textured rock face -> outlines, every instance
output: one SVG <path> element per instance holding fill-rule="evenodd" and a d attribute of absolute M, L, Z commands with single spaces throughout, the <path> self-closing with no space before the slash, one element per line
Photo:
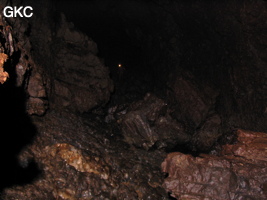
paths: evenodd
<path fill-rule="evenodd" d="M 49 113 L 41 118 L 34 117 L 34 124 L 38 127 L 39 134 L 31 145 L 30 145 L 20 154 L 19 158 L 21 165 L 26 167 L 32 158 L 37 162 L 42 172 L 38 178 L 30 184 L 23 186 L 16 186 L 5 190 L 2 199 L 90 199 L 168 199 L 167 194 L 161 186 L 163 177 L 160 171 L 160 166 L 165 154 L 158 151 L 153 151 L 149 152 L 139 149 L 134 149 L 126 143 L 104 123 L 99 120 L 91 119 L 87 117 L 81 117 L 68 113 Z"/>
<path fill-rule="evenodd" d="M 55 55 L 56 63 L 54 87 L 53 96 L 57 107 L 68 108 L 75 111 L 83 112 L 88 111 L 94 107 L 105 103 L 109 100 L 109 96 L 113 89 L 113 84 L 109 76 L 109 71 L 96 55 L 97 53 L 97 47 L 95 43 L 84 34 L 74 29 L 73 25 L 67 23 L 63 15 L 62 16 L 61 23 L 57 33 L 56 37 L 62 39 L 62 41 L 56 44 L 58 50 Z"/>
<path fill-rule="evenodd" d="M 10 56 L 9 65 L 12 76 L 10 76 L 10 85 L 14 83 L 14 87 L 20 88 L 24 90 L 28 97 L 26 100 L 26 111 L 31 115 L 44 115 L 48 108 L 47 94 L 46 85 L 46 81 L 44 72 L 33 57 L 32 52 L 32 44 L 29 35 L 30 26 L 29 22 L 22 20 L 16 20 L 13 18 L 5 18 L 5 22 L 3 27 L 5 31 L 4 32 L 8 37 L 8 45 L 10 49 L 9 52 Z"/>
<path fill-rule="evenodd" d="M 223 146 L 219 156 L 207 155 L 203 154 L 199 157 L 194 157 L 180 153 L 170 153 L 162 164 L 162 170 L 169 175 L 165 180 L 163 185 L 166 190 L 170 192 L 173 197 L 181 199 L 210 199 L 223 200 L 227 199 L 231 200 L 244 199 L 267 199 L 265 186 L 267 181 L 266 177 L 267 163 L 266 155 L 267 141 L 266 133 L 253 132 L 241 130 L 238 130 L 236 134 L 238 138 L 236 144 L 228 145 Z"/>
<path fill-rule="evenodd" d="M 192 74 L 188 72 L 181 71 L 173 73 L 168 84 L 169 86 L 168 95 L 168 102 L 172 108 L 170 114 L 174 119 L 183 123 L 186 128 L 188 133 L 192 135 L 191 139 L 192 150 L 197 151 L 204 152 L 208 152 L 214 145 L 218 139 L 222 135 L 221 128 L 221 116 L 217 112 L 215 108 L 216 102 L 219 92 L 208 85 L 204 83 L 198 83 L 196 77 Z"/>
<path fill-rule="evenodd" d="M 12 36 L 14 38 L 14 51 L 18 57 L 14 62 L 16 65 L 16 85 L 19 87 L 24 87 L 29 96 L 27 103 L 27 110 L 30 115 L 44 115 L 48 108 L 57 109 L 66 109 L 76 112 L 85 112 L 90 110 L 94 107 L 103 105 L 109 100 L 110 94 L 113 90 L 113 83 L 109 76 L 109 70 L 97 56 L 97 45 L 87 36 L 76 29 L 73 24 L 67 22 L 63 14 L 58 16 L 56 20 L 53 20 L 54 15 L 49 13 L 53 8 L 49 1 L 44 1 L 42 5 L 36 6 L 36 16 L 30 19 L 30 23 L 19 18 L 16 20 L 10 18 L 8 22 L 13 27 Z M 43 23 L 44 16 L 47 23 Z"/>
<path fill-rule="evenodd" d="M 187 134 L 183 125 L 177 122 L 168 115 L 166 103 L 162 100 L 151 94 L 147 94 L 144 99 L 138 102 L 133 104 L 131 108 L 128 109 L 128 113 L 123 117 L 121 125 L 123 135 L 125 139 L 128 143 L 138 147 L 142 147 L 148 150 L 154 145 L 158 148 L 170 147 L 170 148 L 180 144 L 184 144 L 188 142 L 191 137 Z"/>
<path fill-rule="evenodd" d="M 223 155 L 227 155 L 232 156 L 244 158 L 244 159 L 249 160 L 256 163 L 262 161 L 266 162 L 267 160 L 266 156 L 267 138 L 267 134 L 265 133 L 256 133 L 251 131 L 247 131 L 239 130 L 237 132 L 238 139 L 237 137 L 238 142 L 236 144 L 232 145 L 225 145 L 223 149 Z"/>

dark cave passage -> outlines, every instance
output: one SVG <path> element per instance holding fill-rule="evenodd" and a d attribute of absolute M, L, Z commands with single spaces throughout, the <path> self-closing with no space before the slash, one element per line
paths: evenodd
<path fill-rule="evenodd" d="M 11 26 L 11 36 L 3 31 L 3 50 L 13 45 L 15 50 L 13 56 L 6 64 L 5 69 L 10 75 L 10 79 L 0 87 L 2 109 L 2 126 L 8 129 L 1 137 L 1 151 L 7 163 L 1 173 L 13 174 L 7 179 L 2 179 L 0 187 L 3 199 L 161 199 L 234 199 L 267 199 L 266 185 L 267 107 L 267 59 L 267 29 L 266 25 L 267 11 L 267 2 L 262 0 L 242 0 L 227 2 L 215 1 L 211 2 L 194 0 L 187 1 L 159 0 L 81 0 L 77 1 L 67 0 L 46 0 L 39 2 L 32 0 L 22 0 L 34 7 L 34 17 L 27 19 L 5 19 L 0 16 L 4 28 Z M 20 0 L 6 1 L 12 5 Z M 14 44 L 5 38 L 12 37 Z"/>
<path fill-rule="evenodd" d="M 173 17 L 177 17 L 173 14 L 168 16 L 163 8 L 155 2 L 151 1 L 146 2 L 124 1 L 120 1 L 114 2 L 105 0 L 103 1 L 92 1 L 88 2 L 82 1 L 76 3 L 69 1 L 59 1 L 57 5 L 57 9 L 65 14 L 68 20 L 72 22 L 76 28 L 84 32 L 95 41 L 98 46 L 99 55 L 104 61 L 105 65 L 109 67 L 111 76 L 115 84 L 115 90 L 120 92 L 130 88 L 137 84 L 136 89 L 145 88 L 142 94 L 143 97 L 146 92 L 154 92 L 161 96 L 166 89 L 170 74 L 177 73 L 177 68 L 185 69 L 196 75 L 199 80 L 209 81 L 214 85 L 219 85 L 217 76 L 227 76 L 220 72 L 220 67 L 208 66 L 203 60 L 209 57 L 208 54 L 215 52 L 212 46 L 207 46 L 204 53 L 200 45 L 206 45 L 206 40 L 209 40 L 211 32 L 205 35 L 206 27 L 195 27 L 193 16 L 190 16 L 185 19 L 183 30 L 174 27 L 170 30 L 171 26 L 177 26 L 176 22 L 168 22 L 173 24 L 169 25 L 165 23 L 165 20 L 176 20 L 168 18 Z M 191 43 L 180 44 L 177 40 L 175 31 L 185 31 L 184 41 L 190 38 Z M 198 53 L 195 51 L 199 51 L 200 56 L 193 58 Z M 120 63 L 124 69 L 117 67 Z M 214 56 L 210 61 L 218 59 Z M 208 79 L 208 77 L 214 77 L 214 79 Z M 205 53 L 203 59 L 201 57 Z M 219 79 L 225 79 L 225 77 Z"/>
<path fill-rule="evenodd" d="M 240 59 L 247 37 L 239 31 L 243 28 L 240 22 L 241 18 L 235 15 L 231 22 L 226 16 L 233 13 L 236 6 L 232 10 L 225 4 L 218 3 L 208 4 L 204 2 L 197 4 L 199 8 L 194 10 L 191 6 L 195 3 L 180 2 L 179 6 L 175 2 L 161 3 L 154 1 L 143 2 L 139 1 L 115 1 L 104 0 L 84 2 L 59 1 L 56 7 L 59 12 L 63 12 L 66 16 L 67 20 L 72 22 L 75 28 L 85 33 L 96 42 L 99 50 L 98 54 L 109 69 L 111 77 L 114 83 L 114 91 L 106 108 L 107 115 L 125 113 L 131 103 L 142 100 L 149 93 L 154 94 L 170 105 L 168 109 L 174 111 L 168 111 L 172 118 L 178 122 L 184 124 L 189 135 L 200 135 L 200 132 L 211 132 L 216 135 L 222 135 L 222 137 L 214 136 L 219 143 L 230 141 L 232 131 L 240 127 L 251 129 L 257 131 L 266 131 L 263 108 L 259 109 L 256 104 L 249 103 L 250 107 L 246 106 L 248 102 L 252 102 L 253 97 L 249 95 L 242 99 L 242 93 L 247 93 L 246 84 L 251 84 L 248 77 L 243 79 L 237 70 L 252 70 L 250 66 L 239 67 L 246 61 L 251 63 L 249 56 L 241 61 Z M 167 152 L 177 150 L 197 155 L 202 152 L 209 152 L 212 145 L 201 142 L 197 146 L 198 138 L 188 144 L 167 147 Z M 257 110 L 253 117 L 246 115 L 253 110 Z M 219 6 L 223 12 L 218 14 L 216 10 Z M 157 149 L 162 144 L 155 144 Z M 243 80 L 243 86 L 240 82 L 236 80 Z M 259 97 L 261 93 L 254 93 Z M 193 105 L 198 101 L 200 105 Z M 208 126 L 207 130 L 203 128 Z"/>
<path fill-rule="evenodd" d="M 231 10 L 228 4 L 203 2 L 196 4 L 198 9 L 191 8 L 194 3 L 180 2 L 179 6 L 174 2 L 159 3 L 155 1 L 116 1 L 105 0 L 101 1 L 82 1 L 78 3 L 70 1 L 58 1 L 57 10 L 64 13 L 69 21 L 73 22 L 74 26 L 85 33 L 95 41 L 98 46 L 99 56 L 104 59 L 105 65 L 109 67 L 111 76 L 115 85 L 114 95 L 120 95 L 117 99 L 127 98 L 130 102 L 143 98 L 147 92 L 152 92 L 162 98 L 167 98 L 169 102 L 171 97 L 166 94 L 171 91 L 170 87 L 178 76 L 193 76 L 194 83 L 202 90 L 208 90 L 209 86 L 221 94 L 217 97 L 216 110 L 223 118 L 223 126 L 228 126 L 227 131 L 234 127 L 246 127 L 250 129 L 262 131 L 266 130 L 263 113 L 264 107 L 258 108 L 260 102 L 247 107 L 247 103 L 254 101 L 252 96 L 243 97 L 257 86 L 249 81 L 257 72 L 250 66 L 254 65 L 251 53 L 248 52 L 246 57 L 240 59 L 245 51 L 245 47 L 248 42 L 247 36 L 241 32 L 245 28 L 240 23 L 241 17 L 232 13 L 239 7 L 234 4 Z M 227 119 L 233 114 L 232 109 L 238 112 L 233 118 L 239 118 L 238 125 L 233 125 Z M 250 112 L 257 109 L 253 122 L 248 123 L 250 117 L 244 115 L 240 120 L 242 113 Z M 260 99 L 261 94 L 255 91 L 255 98 Z M 242 79 L 242 74 L 237 71 L 248 71 Z M 233 19 L 229 19 L 227 15 L 233 15 Z M 216 13 L 219 6 L 222 12 Z M 258 124 L 256 129 L 253 123 Z M 250 91 L 246 86 L 250 85 Z M 260 121 L 255 119 L 260 117 Z M 238 83 L 239 79 L 243 81 Z M 122 67 L 118 67 L 120 63 Z"/>
<path fill-rule="evenodd" d="M 110 70 L 110 75 L 114 82 L 115 86 L 115 95 L 126 96 L 133 96 L 126 99 L 131 102 L 143 98 L 147 92 L 155 92 L 157 89 L 165 87 L 166 82 L 163 78 L 163 74 L 158 74 L 156 73 L 159 67 L 158 63 L 162 62 L 163 57 L 157 57 L 159 54 L 158 50 L 149 45 L 149 41 L 142 35 L 142 31 L 146 30 L 145 34 L 153 33 L 155 29 L 152 24 L 151 26 L 147 26 L 148 21 L 142 18 L 143 12 L 146 12 L 150 5 L 142 4 L 137 7 L 139 9 L 143 6 L 145 6 L 144 11 L 127 14 L 129 8 L 131 9 L 127 3 L 106 1 L 96 2 L 98 1 L 85 2 L 83 1 L 76 3 L 70 1 L 64 2 L 58 1 L 57 9 L 62 11 L 66 16 L 69 21 L 73 22 L 74 26 L 85 33 L 95 41 L 98 47 L 99 52 L 98 54 L 103 60 L 105 64 Z M 167 66 L 164 66 L 160 73 L 166 71 Z M 141 32 L 139 34 L 138 32 L 140 28 Z"/>

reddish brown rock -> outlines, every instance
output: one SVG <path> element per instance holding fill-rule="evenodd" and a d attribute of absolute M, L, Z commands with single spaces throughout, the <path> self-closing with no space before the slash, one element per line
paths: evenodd
<path fill-rule="evenodd" d="M 266 162 L 267 160 L 267 154 L 266 156 L 267 150 L 267 134 L 265 133 L 259 133 L 261 132 L 256 133 L 251 131 L 238 130 L 237 133 L 238 139 L 238 143 L 233 145 L 225 145 L 223 149 L 223 155 L 226 155 L 238 157 L 248 160 L 250 160 L 250 162 L 257 162 L 262 161 Z"/>
<path fill-rule="evenodd" d="M 251 132 L 250 131 L 238 130 L 237 133 L 238 139 L 236 144 L 223 146 L 223 149 L 220 156 L 206 155 L 204 154 L 199 157 L 194 157 L 190 155 L 186 155 L 178 152 L 169 154 L 162 164 L 162 170 L 169 175 L 165 180 L 163 186 L 174 197 L 178 199 L 196 199 L 200 200 L 205 199 L 211 199 L 222 200 L 229 199 L 233 200 L 246 199 L 259 199 L 263 200 L 267 198 L 266 193 L 266 181 L 267 163 L 266 161 L 267 137 L 265 133 Z"/>

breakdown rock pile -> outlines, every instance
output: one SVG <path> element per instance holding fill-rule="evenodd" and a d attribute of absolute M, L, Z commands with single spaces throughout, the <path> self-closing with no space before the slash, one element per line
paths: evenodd
<path fill-rule="evenodd" d="M 163 160 L 165 156 L 164 152 L 156 151 L 148 152 L 142 149 L 136 149 L 125 143 L 119 135 L 115 135 L 103 122 L 91 119 L 87 117 L 83 117 L 68 113 L 49 113 L 41 118 L 35 118 L 35 122 L 40 133 L 35 140 L 33 144 L 24 149 L 20 156 L 20 161 L 21 165 L 26 167 L 31 159 L 35 160 L 42 171 L 38 178 L 33 182 L 24 186 L 16 186 L 6 189 L 2 199 L 70 199 L 74 200 L 93 199 L 169 199 L 166 191 L 162 188 L 163 176 L 160 169 L 160 164 Z"/>
<path fill-rule="evenodd" d="M 170 192 L 172 196 L 178 199 L 191 199 L 200 200 L 204 199 L 217 200 L 223 200 L 227 199 L 231 200 L 248 199 L 252 199 L 263 200 L 267 198 L 267 191 L 266 187 L 267 183 L 266 173 L 267 169 L 267 159 L 266 155 L 267 151 L 267 137 L 266 133 L 253 132 L 241 130 L 237 130 L 237 135 L 238 139 L 236 144 L 228 145 L 223 146 L 219 156 L 209 155 L 202 155 L 199 157 L 194 157 L 180 153 L 170 153 L 162 164 L 162 170 L 169 175 L 165 180 L 163 185 L 166 190 Z"/>
<path fill-rule="evenodd" d="M 186 144 L 190 139 L 190 135 L 186 133 L 184 126 L 180 123 L 171 118 L 167 110 L 167 104 L 161 99 L 152 94 L 148 93 L 143 100 L 133 103 L 128 110 L 128 112 L 123 118 L 121 126 L 123 135 L 127 143 L 131 144 L 138 147 L 141 147 L 148 150 L 152 147 L 161 148 L 173 147 L 179 145 Z"/>

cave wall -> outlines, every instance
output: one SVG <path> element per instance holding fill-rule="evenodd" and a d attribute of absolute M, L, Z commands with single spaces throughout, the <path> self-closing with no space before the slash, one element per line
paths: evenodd
<path fill-rule="evenodd" d="M 173 83 L 181 75 L 181 70 L 185 70 L 190 72 L 198 82 L 200 86 L 206 83 L 213 87 L 220 92 L 217 104 L 217 110 L 223 118 L 223 126 L 232 128 L 243 127 L 248 129 L 266 131 L 266 60 L 263 55 L 266 55 L 266 23 L 264 22 L 266 15 L 266 1 L 253 1 L 209 2 L 198 1 L 184 2 L 167 1 L 158 5 L 159 12 L 161 17 L 161 29 L 164 33 L 165 39 L 159 40 L 154 37 L 150 46 L 148 43 L 148 49 L 158 49 L 157 51 L 162 52 L 160 60 L 165 60 L 160 64 L 152 63 L 156 68 L 159 77 L 166 69 L 168 74 L 172 74 L 173 81 L 167 78 L 164 79 Z M 144 32 L 144 40 L 150 36 Z M 152 45 L 158 45 L 156 48 Z"/>
<path fill-rule="evenodd" d="M 27 103 L 27 110 L 29 114 L 44 115 L 48 108 L 57 110 L 66 109 L 75 112 L 85 112 L 97 106 L 104 105 L 109 99 L 110 93 L 113 89 L 113 84 L 109 76 L 109 70 L 100 59 L 96 56 L 98 52 L 97 45 L 87 36 L 83 33 L 75 29 L 74 25 L 66 21 L 64 15 L 57 12 L 51 1 L 36 2 L 32 1 L 14 1 L 12 5 L 31 5 L 34 10 L 34 17 L 28 19 L 18 18 L 10 18 L 6 19 L 14 29 L 13 34 L 17 41 L 15 44 L 18 48 L 18 58 L 17 67 L 22 66 L 24 72 L 19 75 L 21 82 L 18 86 L 22 86 L 26 89 L 29 96 Z"/>
<path fill-rule="evenodd" d="M 180 56 L 181 60 L 179 64 L 182 68 L 188 70 L 194 75 L 196 79 L 202 82 L 208 82 L 221 92 L 218 99 L 217 109 L 220 113 L 223 119 L 223 127 L 229 127 L 234 128 L 239 127 L 243 127 L 248 129 L 266 131 L 266 116 L 265 112 L 266 104 L 264 99 L 266 99 L 265 85 L 266 79 L 266 62 L 262 55 L 266 50 L 266 46 L 264 41 L 266 37 L 266 25 L 263 21 L 266 15 L 266 2 L 262 1 L 235 1 L 218 3 L 218 2 L 209 3 L 205 2 L 196 1 L 192 4 L 185 4 L 181 6 L 169 6 L 169 9 L 174 9 L 173 13 L 178 13 L 176 18 L 184 36 L 180 40 L 186 41 L 182 45 L 184 55 Z"/>

